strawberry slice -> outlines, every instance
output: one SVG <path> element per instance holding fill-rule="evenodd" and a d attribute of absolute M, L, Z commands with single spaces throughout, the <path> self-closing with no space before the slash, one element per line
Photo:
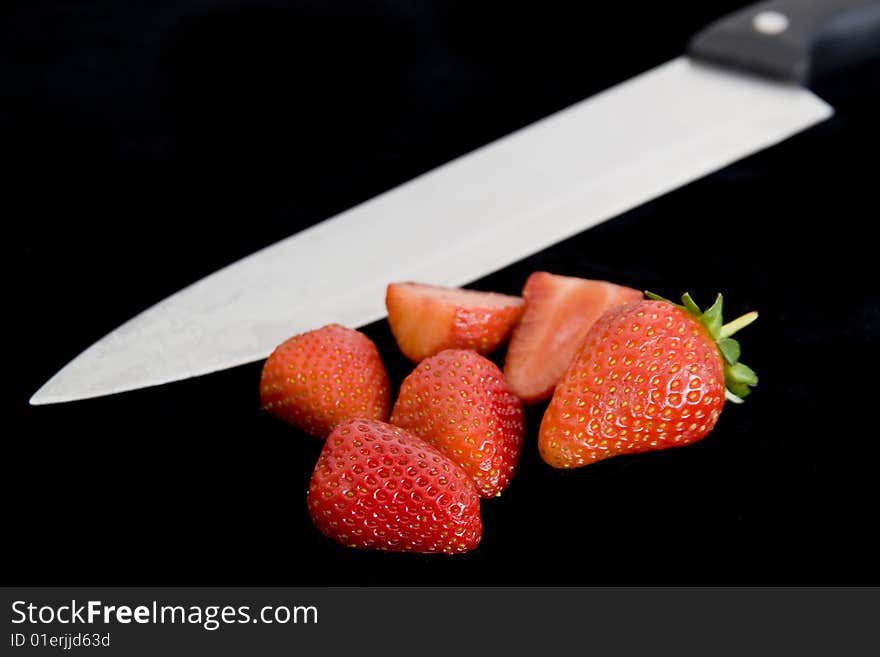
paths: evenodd
<path fill-rule="evenodd" d="M 348 547 L 407 552 L 456 554 L 476 548 L 482 535 L 479 495 L 471 478 L 457 465 L 433 447 L 402 428 L 374 420 L 350 420 L 337 426 L 328 437 L 312 475 L 307 496 L 307 508 L 314 524 L 327 537 Z"/>
<path fill-rule="evenodd" d="M 512 333 L 504 365 L 504 374 L 512 390 L 525 402 L 531 404 L 547 399 L 573 359 L 578 348 L 590 328 L 601 315 L 611 308 L 642 298 L 642 293 L 634 289 L 603 281 L 556 275 L 546 272 L 534 272 L 527 280 L 523 290 L 526 307 L 521 320 Z"/>
<path fill-rule="evenodd" d="M 387 285 L 386 306 L 391 330 L 402 353 L 411 361 L 416 363 L 445 349 L 472 349 L 483 355 L 491 353 L 507 339 L 523 311 L 525 302 L 519 297 L 488 292 L 404 282 Z"/>

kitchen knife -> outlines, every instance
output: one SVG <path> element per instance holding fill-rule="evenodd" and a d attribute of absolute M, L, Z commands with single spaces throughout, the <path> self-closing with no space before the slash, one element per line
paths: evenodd
<path fill-rule="evenodd" d="M 827 119 L 834 110 L 804 87 L 816 69 L 823 73 L 876 53 L 880 42 L 880 0 L 778 0 L 755 5 L 720 20 L 695 36 L 684 55 L 451 162 L 334 217 L 257 252 L 189 286 L 128 321 L 80 354 L 33 395 L 31 404 L 49 404 L 106 395 L 197 376 L 265 358 L 276 345 L 291 335 L 333 322 L 356 327 L 384 317 L 384 287 L 391 281 L 412 280 L 442 285 L 463 285 Z"/>

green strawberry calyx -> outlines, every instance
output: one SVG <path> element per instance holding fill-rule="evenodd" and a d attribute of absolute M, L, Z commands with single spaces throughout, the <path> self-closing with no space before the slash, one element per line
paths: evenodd
<path fill-rule="evenodd" d="M 732 337 L 735 333 L 749 325 L 758 318 L 758 313 L 754 310 L 724 324 L 722 317 L 723 296 L 719 293 L 714 302 L 707 310 L 702 311 L 688 292 L 681 296 L 682 304 L 677 304 L 646 290 L 645 296 L 653 300 L 669 303 L 684 310 L 698 319 L 708 332 L 716 344 L 724 362 L 724 374 L 727 400 L 740 404 L 759 380 L 755 372 L 739 360 L 741 350 L 739 342 Z"/>

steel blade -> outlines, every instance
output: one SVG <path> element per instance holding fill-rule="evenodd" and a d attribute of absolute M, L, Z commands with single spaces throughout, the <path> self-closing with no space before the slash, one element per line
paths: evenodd
<path fill-rule="evenodd" d="M 711 67 L 681 57 L 607 90 L 245 258 L 184 289 L 130 320 L 82 353 L 47 382 L 31 399 L 32 404 L 56 403 L 116 393 L 201 375 L 265 358 L 276 345 L 291 335 L 334 322 L 355 328 L 383 317 L 385 285 L 394 281 L 412 280 L 441 285 L 463 285 L 788 137 L 832 115 L 831 106 L 803 88 Z"/>

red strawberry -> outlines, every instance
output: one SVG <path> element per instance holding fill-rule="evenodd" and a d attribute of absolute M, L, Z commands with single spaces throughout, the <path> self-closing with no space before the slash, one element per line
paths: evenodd
<path fill-rule="evenodd" d="M 470 350 L 445 350 L 434 356 L 423 360 L 403 382 L 390 421 L 408 430 L 431 444 L 463 468 L 474 479 L 483 498 L 498 496 L 509 483 L 521 455 L 525 426 L 522 403 L 510 389 L 498 367 L 486 358 Z"/>
<path fill-rule="evenodd" d="M 311 478 L 307 499 L 308 510 L 315 525 L 324 535 L 346 546 L 397 551 L 459 553 L 474 549 L 482 536 L 479 496 L 472 481 L 461 468 L 428 444 L 403 429 L 376 420 L 351 420 L 337 426 L 327 439 Z"/>
<path fill-rule="evenodd" d="M 545 272 L 534 272 L 527 280 L 523 290 L 526 308 L 521 320 L 513 331 L 504 364 L 504 373 L 512 389 L 527 403 L 535 403 L 549 397 L 573 358 L 589 328 L 607 309 L 642 298 L 640 291 L 602 281 L 555 275 Z"/>
<path fill-rule="evenodd" d="M 261 402 L 264 409 L 304 431 L 320 438 L 325 438 L 338 423 L 351 418 L 369 418 L 383 420 L 388 418 L 390 397 L 388 377 L 375 344 L 363 333 L 335 324 L 331 324 L 290 338 L 275 349 L 264 365 L 260 384 Z"/>
<path fill-rule="evenodd" d="M 758 313 L 749 313 L 723 326 L 721 316 L 722 296 L 703 314 L 687 293 L 682 307 L 654 296 L 610 310 L 592 326 L 579 352 L 556 389 L 541 423 L 538 442 L 540 454 L 547 463 L 558 468 L 578 467 L 619 454 L 644 452 L 685 445 L 704 438 L 714 427 L 726 399 L 740 401 L 758 381 L 753 371 L 739 361 L 740 345 L 729 336 L 755 319 Z"/>
<path fill-rule="evenodd" d="M 493 351 L 506 339 L 523 312 L 524 303 L 520 297 L 456 288 L 441 287 L 414 283 L 393 283 L 387 286 L 386 303 L 390 327 L 402 353 L 410 360 L 416 363 L 447 348 L 472 349 L 484 355 Z"/>

